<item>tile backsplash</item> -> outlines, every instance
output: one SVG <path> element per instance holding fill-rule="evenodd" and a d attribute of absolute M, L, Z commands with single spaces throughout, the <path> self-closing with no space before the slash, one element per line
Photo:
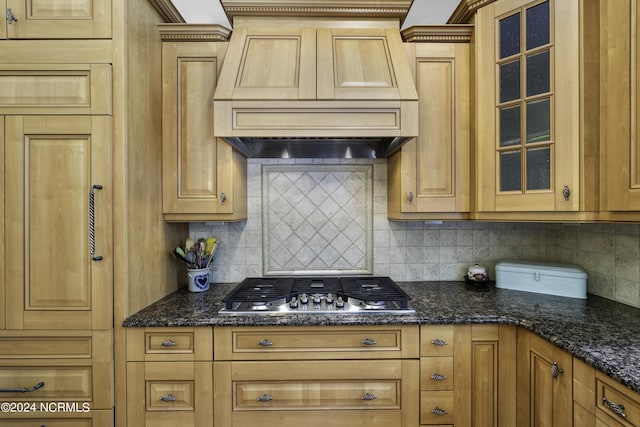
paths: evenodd
<path fill-rule="evenodd" d="M 269 197 L 269 171 L 280 171 L 290 178 L 306 171 L 320 172 L 315 178 L 326 176 L 336 169 L 325 165 L 340 165 L 347 171 L 372 169 L 370 177 L 372 184 L 371 204 L 363 209 L 371 213 L 372 235 L 370 245 L 372 252 L 372 274 L 387 275 L 397 281 L 461 280 L 470 264 L 479 263 L 488 267 L 492 277 L 497 260 L 512 259 L 570 263 L 580 265 L 588 273 L 588 292 L 640 308 L 640 224 L 580 224 L 504 223 L 461 221 L 434 223 L 419 221 L 400 222 L 387 220 L 386 160 L 284 159 L 248 159 L 248 218 L 246 222 L 228 223 L 190 223 L 190 234 L 193 239 L 211 234 L 219 238 L 221 244 L 213 263 L 212 282 L 237 282 L 248 276 L 261 276 L 269 272 L 289 269 L 296 264 L 278 258 L 274 248 L 286 244 L 286 239 L 274 232 L 274 227 L 263 228 L 263 224 L 270 224 L 269 211 L 272 207 Z M 358 236 L 366 240 L 369 232 L 360 230 Z M 337 221 L 330 213 L 332 209 L 322 214 Z M 313 255 L 305 260 L 313 263 Z M 282 234 L 291 233 L 284 228 Z M 359 267 L 365 265 L 352 261 Z M 313 230 L 318 231 L 323 224 Z"/>

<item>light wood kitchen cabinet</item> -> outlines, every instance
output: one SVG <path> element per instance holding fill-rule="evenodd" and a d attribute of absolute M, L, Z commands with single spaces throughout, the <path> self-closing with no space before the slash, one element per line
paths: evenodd
<path fill-rule="evenodd" d="M 603 209 L 609 211 L 610 219 L 637 220 L 639 214 L 623 214 L 627 211 L 640 211 L 640 140 L 638 132 L 640 109 L 638 61 L 640 50 L 638 25 L 640 21 L 637 0 L 622 0 L 617 2 L 607 1 L 599 2 L 600 6 L 599 24 L 601 29 L 601 47 L 607 56 L 607 62 L 603 61 L 600 70 L 602 92 L 599 104 L 602 114 L 601 137 L 603 141 L 602 156 L 605 162 L 602 178 L 604 183 L 603 200 Z"/>
<path fill-rule="evenodd" d="M 516 327 L 507 325 L 422 325 L 421 330 L 420 374 L 421 382 L 420 425 L 491 426 L 513 426 L 516 422 L 515 402 L 516 342 Z"/>
<path fill-rule="evenodd" d="M 110 149 L 111 121 L 108 116 L 5 116 L 4 168 L 5 172 L 5 249 L 10 248 L 14 256 L 6 259 L 6 314 L 6 329 L 109 329 L 112 322 L 111 300 L 112 258 Z"/>
<path fill-rule="evenodd" d="M 621 427 L 640 426 L 640 394 L 634 392 L 600 372 L 596 372 L 595 376 L 596 382 L 596 426 Z"/>
<path fill-rule="evenodd" d="M 412 27 L 402 32 L 405 38 L 421 42 L 405 43 L 418 93 L 419 115 L 419 136 L 409 141 L 388 158 L 388 218 L 401 219 L 468 218 L 470 207 L 470 85 L 469 43 L 473 31 L 471 26 L 452 26 L 448 28 L 438 27 Z"/>
<path fill-rule="evenodd" d="M 521 427 L 545 425 L 552 426 L 567 426 L 573 424 L 573 368 L 571 355 L 538 336 L 520 328 L 517 334 L 517 425 Z"/>
<path fill-rule="evenodd" d="M 58 0 L 0 0 L 0 5 L 6 13 L 6 21 L 0 27 L 0 39 L 88 39 L 107 38 L 111 37 L 111 19 L 112 9 L 111 0 L 80 0 L 71 2 Z"/>
<path fill-rule="evenodd" d="M 342 327 L 214 328 L 214 427 L 224 427 L 253 425 L 270 426 L 368 426 L 414 426 L 418 424 L 419 378 L 418 343 L 418 326 L 367 326 L 363 327 Z"/>
<path fill-rule="evenodd" d="M 171 221 L 183 221 L 242 220 L 247 218 L 246 167 L 246 157 L 224 141 L 213 136 L 213 96 L 222 62 L 227 46 L 226 42 L 210 40 L 218 38 L 225 40 L 229 35 L 219 31 L 219 26 L 212 32 L 207 32 L 206 26 L 194 26 L 166 24 L 159 26 L 163 39 L 162 48 L 163 114 L 162 127 L 163 163 L 162 170 L 164 219 Z"/>
<path fill-rule="evenodd" d="M 595 219 L 599 209 L 600 180 L 599 141 L 599 43 L 596 25 L 592 25 L 597 16 L 597 2 L 505 0 L 492 2 L 478 9 L 471 19 L 475 26 L 474 74 L 475 148 L 474 152 L 475 184 L 474 218 L 512 220 Z"/>
<path fill-rule="evenodd" d="M 132 426 L 151 427 L 174 426 L 211 427 L 213 420 L 212 361 L 213 357 L 211 328 L 132 328 L 127 330 L 127 425 Z"/>

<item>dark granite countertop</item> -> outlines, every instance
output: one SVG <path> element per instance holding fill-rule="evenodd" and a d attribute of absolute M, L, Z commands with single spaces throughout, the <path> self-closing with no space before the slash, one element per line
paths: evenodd
<path fill-rule="evenodd" d="M 635 308 L 593 295 L 584 300 L 500 289 L 490 286 L 488 292 L 480 292 L 461 282 L 413 282 L 400 284 L 412 298 L 411 304 L 416 311 L 416 315 L 388 315 L 380 314 L 346 315 L 244 316 L 220 316 L 216 313 L 222 306 L 221 299 L 236 285 L 226 284 L 214 284 L 208 292 L 192 293 L 183 288 L 163 298 L 126 319 L 122 326 L 129 327 L 214 326 L 277 326 L 427 324 L 503 323 L 524 327 L 605 373 L 636 392 L 640 392 L 640 309 Z"/>

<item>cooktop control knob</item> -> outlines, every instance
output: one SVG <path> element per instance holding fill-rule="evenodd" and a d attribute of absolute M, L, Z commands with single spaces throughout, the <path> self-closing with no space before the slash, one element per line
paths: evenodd
<path fill-rule="evenodd" d="M 299 304 L 298 303 L 298 299 L 294 296 L 289 303 L 290 308 L 297 308 Z"/>
<path fill-rule="evenodd" d="M 321 302 L 321 295 L 319 294 L 313 294 L 312 296 L 312 300 L 314 304 L 320 304 Z"/>
<path fill-rule="evenodd" d="M 334 297 L 332 293 L 328 293 L 325 298 L 327 304 L 333 304 L 334 300 Z"/>
<path fill-rule="evenodd" d="M 345 304 L 343 300 L 342 296 L 338 296 L 335 303 L 336 307 L 341 308 L 343 308 Z"/>
<path fill-rule="evenodd" d="M 308 297 L 306 293 L 304 293 L 300 295 L 300 303 L 305 304 L 309 303 L 308 302 Z"/>

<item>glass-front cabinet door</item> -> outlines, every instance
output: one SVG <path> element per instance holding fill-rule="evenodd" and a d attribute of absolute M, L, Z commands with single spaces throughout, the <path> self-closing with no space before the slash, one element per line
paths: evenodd
<path fill-rule="evenodd" d="M 535 211 L 576 210 L 579 159 L 579 132 L 578 1 L 540 1 L 504 0 L 489 5 L 478 12 L 478 79 L 477 88 L 478 118 L 477 211 Z"/>

